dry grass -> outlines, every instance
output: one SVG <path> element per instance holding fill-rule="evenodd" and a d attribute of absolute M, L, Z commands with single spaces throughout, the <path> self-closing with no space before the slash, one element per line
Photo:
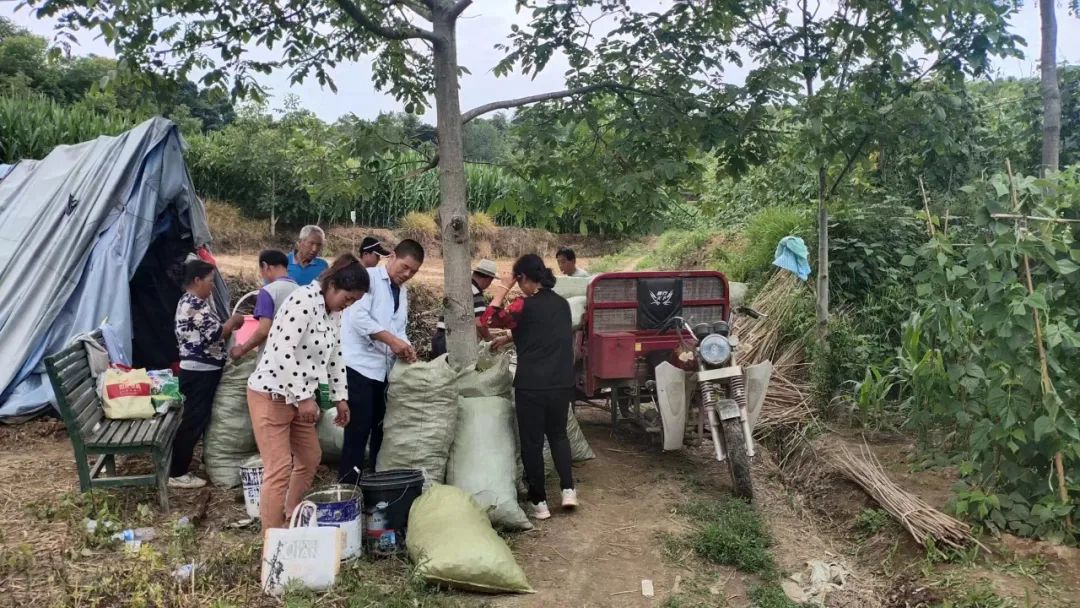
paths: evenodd
<path fill-rule="evenodd" d="M 396 234 L 403 239 L 412 239 L 418 242 L 428 251 L 433 253 L 438 250 L 439 235 L 440 231 L 434 215 L 430 213 L 411 212 L 401 219 Z"/>
<path fill-rule="evenodd" d="M 737 335 L 742 343 L 740 351 L 742 359 L 747 365 L 771 360 L 774 369 L 757 426 L 761 431 L 768 431 L 778 426 L 802 424 L 812 416 L 809 399 L 810 393 L 809 366 L 802 340 L 788 335 L 788 330 L 794 317 L 803 288 L 792 273 L 780 270 L 774 273 L 754 298 L 751 307 L 769 316 L 758 319 L 740 317 Z"/>
<path fill-rule="evenodd" d="M 242 215 L 236 207 L 228 204 L 208 199 L 204 203 L 213 240 L 212 247 L 215 252 L 257 253 L 263 249 L 272 247 L 287 250 L 292 246 L 296 231 L 284 228 L 279 224 L 276 236 L 270 237 L 269 221 L 249 218 Z"/>

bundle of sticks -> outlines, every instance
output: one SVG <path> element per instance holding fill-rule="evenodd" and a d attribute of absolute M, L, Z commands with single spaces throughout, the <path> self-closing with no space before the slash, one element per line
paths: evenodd
<path fill-rule="evenodd" d="M 809 367 L 802 341 L 790 335 L 791 325 L 803 288 L 793 274 L 784 270 L 777 270 L 756 295 L 751 306 L 768 316 L 759 319 L 739 318 L 740 358 L 746 366 L 766 361 L 772 361 L 773 373 L 756 429 L 765 432 L 776 427 L 803 422 L 813 414 L 809 405 Z"/>
<path fill-rule="evenodd" d="M 880 463 L 866 445 L 861 446 L 860 454 L 855 454 L 842 443 L 833 443 L 823 449 L 822 456 L 837 472 L 859 486 L 885 510 L 901 523 L 917 543 L 925 547 L 931 539 L 937 548 L 949 547 L 959 549 L 974 544 L 990 553 L 988 549 L 974 538 L 969 525 L 935 509 L 920 498 L 905 491 L 890 479 Z"/>

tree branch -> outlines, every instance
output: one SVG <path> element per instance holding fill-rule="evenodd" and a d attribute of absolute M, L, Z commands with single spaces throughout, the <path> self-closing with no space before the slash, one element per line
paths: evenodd
<path fill-rule="evenodd" d="M 433 32 L 407 24 L 402 24 L 397 27 L 388 27 L 374 21 L 366 14 L 351 0 L 334 0 L 338 5 L 353 21 L 372 34 L 391 40 L 425 39 L 438 44 L 440 40 Z"/>
<path fill-rule="evenodd" d="M 448 15 L 451 19 L 455 19 L 467 8 L 472 4 L 473 0 L 459 0 L 449 11 Z"/>
<path fill-rule="evenodd" d="M 540 102 L 603 90 L 611 90 L 620 89 L 619 85 L 612 83 L 601 83 L 592 85 L 507 100 L 499 101 L 486 104 L 477 107 L 462 114 L 462 125 L 466 124 L 470 121 L 484 114 L 501 109 L 509 109 Z"/>
<path fill-rule="evenodd" d="M 414 0 L 402 0 L 402 4 L 421 17 L 430 22 L 433 18 L 430 6 L 426 6 L 424 3 Z"/>

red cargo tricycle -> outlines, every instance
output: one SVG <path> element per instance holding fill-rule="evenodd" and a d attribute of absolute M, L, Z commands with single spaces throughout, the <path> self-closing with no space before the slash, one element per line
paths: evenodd
<path fill-rule="evenodd" d="M 744 371 L 736 359 L 738 340 L 732 335 L 730 321 L 732 315 L 729 285 L 724 273 L 711 271 L 684 271 L 676 272 L 625 272 L 596 275 L 587 289 L 585 311 L 575 337 L 578 392 L 588 400 L 607 400 L 613 426 L 623 419 L 637 423 L 647 431 L 661 433 L 664 450 L 682 449 L 687 422 L 696 420 L 699 434 L 708 428 L 718 461 L 728 463 L 737 496 L 752 498 L 750 459 L 754 455 Z M 747 307 L 738 310 L 752 317 L 763 316 Z"/>

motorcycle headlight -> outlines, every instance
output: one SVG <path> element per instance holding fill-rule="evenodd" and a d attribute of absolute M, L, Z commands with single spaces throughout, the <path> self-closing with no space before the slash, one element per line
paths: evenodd
<path fill-rule="evenodd" d="M 725 337 L 718 334 L 713 334 L 706 337 L 699 345 L 699 351 L 704 362 L 710 365 L 717 366 L 726 362 L 731 357 L 732 349 L 730 342 Z"/>

